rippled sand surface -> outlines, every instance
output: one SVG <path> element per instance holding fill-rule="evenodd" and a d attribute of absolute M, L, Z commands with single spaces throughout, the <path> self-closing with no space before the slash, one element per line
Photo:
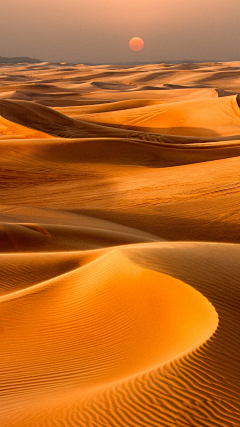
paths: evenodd
<path fill-rule="evenodd" d="M 0 423 L 1 427 L 220 427 L 240 427 L 240 375 L 239 371 L 240 279 L 240 62 L 175 65 L 167 64 L 128 66 L 91 66 L 42 63 L 38 64 L 0 65 L 0 379 Z"/>

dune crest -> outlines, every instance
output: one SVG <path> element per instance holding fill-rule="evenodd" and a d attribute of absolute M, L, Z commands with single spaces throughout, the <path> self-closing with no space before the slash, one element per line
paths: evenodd
<path fill-rule="evenodd" d="M 169 276 L 140 268 L 127 259 L 120 251 L 116 249 L 100 255 L 82 266 L 61 274 L 46 281 L 41 281 L 40 269 L 28 267 L 34 284 L 26 283 L 24 288 L 15 290 L 14 279 L 16 273 L 9 264 L 4 276 L 8 290 L 0 299 L 3 332 L 2 337 L 3 347 L 1 351 L 1 372 L 2 384 L 5 390 L 3 399 L 9 399 L 10 404 L 15 395 L 12 391 L 12 384 L 8 379 L 14 370 L 15 384 L 19 383 L 18 392 L 22 395 L 40 397 L 46 388 L 51 393 L 62 391 L 63 383 L 70 390 L 78 388 L 83 395 L 83 389 L 91 386 L 95 389 L 145 370 L 157 365 L 161 365 L 183 353 L 191 351 L 207 340 L 214 332 L 218 323 L 217 313 L 205 297 L 186 284 Z M 77 253 L 70 256 L 66 253 L 66 267 L 77 258 Z M 27 337 L 22 335 L 26 327 L 28 331 Z M 16 336 L 23 336 L 22 340 L 16 340 Z M 39 267 L 44 260 L 41 254 Z M 29 373 L 24 381 L 24 371 Z M 4 373 L 7 360 L 8 372 Z M 12 286 L 8 286 L 12 274 Z M 13 267 L 17 260 L 14 254 Z M 41 313 L 37 308 L 41 304 Z M 62 265 L 65 260 L 62 254 Z M 34 261 L 37 267 L 36 255 Z M 51 353 L 51 363 L 48 357 Z"/>
<path fill-rule="evenodd" d="M 82 118 L 99 123 L 110 125 L 117 125 L 132 129 L 138 129 L 161 134 L 169 134 L 190 136 L 192 135 L 209 137 L 234 135 L 240 133 L 240 111 L 236 96 L 229 97 L 202 99 L 197 99 L 173 103 L 148 106 L 133 108 L 129 110 L 98 113 L 83 115 Z"/>

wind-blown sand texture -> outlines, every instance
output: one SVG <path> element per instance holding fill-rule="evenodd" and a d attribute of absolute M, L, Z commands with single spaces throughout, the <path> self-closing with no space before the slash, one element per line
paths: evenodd
<path fill-rule="evenodd" d="M 240 427 L 240 315 L 240 96 L 240 63 L 172 64 L 132 66 L 95 66 L 40 63 L 40 64 L 0 65 L 0 293 L 0 427 L 151 427 Z"/>

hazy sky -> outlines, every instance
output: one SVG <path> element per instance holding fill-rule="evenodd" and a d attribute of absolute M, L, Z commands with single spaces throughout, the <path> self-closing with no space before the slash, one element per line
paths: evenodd
<path fill-rule="evenodd" d="M 28 56 L 38 58 L 44 61 L 59 62 L 93 62 L 97 63 L 137 61 L 152 62 L 190 59 L 194 60 L 240 60 L 240 0 L 0 0 L 1 23 L 0 28 L 0 56 Z M 141 52 L 134 52 L 129 49 L 128 40 L 135 36 L 141 37 L 146 44 Z"/>

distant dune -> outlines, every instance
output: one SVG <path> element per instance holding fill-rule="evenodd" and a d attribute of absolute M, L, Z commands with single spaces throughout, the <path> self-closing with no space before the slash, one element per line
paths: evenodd
<path fill-rule="evenodd" d="M 240 267 L 240 183 L 240 63 L 207 63 L 114 65 L 50 64 L 27 58 L 11 58 L 0 66 L 0 326 L 1 427 L 240 427 L 240 384 L 239 361 L 240 342 L 239 289 Z M 27 64 L 13 65 L 12 59 Z"/>

